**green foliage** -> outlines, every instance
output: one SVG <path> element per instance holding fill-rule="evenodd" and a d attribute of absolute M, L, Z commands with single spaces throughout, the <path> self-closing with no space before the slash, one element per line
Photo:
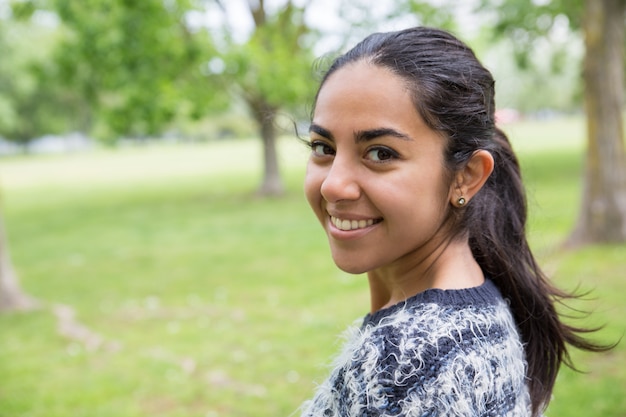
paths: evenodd
<path fill-rule="evenodd" d="M 33 1 L 15 1 L 11 3 L 11 10 L 13 17 L 18 20 L 26 20 L 31 18 L 37 9 L 37 2 Z"/>
<path fill-rule="evenodd" d="M 258 199 L 249 194 L 261 161 L 257 140 L 216 142 L 205 145 L 163 146 L 91 153 L 83 155 L 4 159 L 3 168 L 5 214 L 14 262 L 26 290 L 49 305 L 37 313 L 0 316 L 0 416 L 60 417 L 75 415 L 106 416 L 219 417 L 290 416 L 326 374 L 330 358 L 338 349 L 340 331 L 366 312 L 369 300 L 365 277 L 340 274 L 332 263 L 323 233 L 300 191 L 307 151 L 293 137 L 280 143 L 290 191 L 284 199 Z M 529 122 L 504 126 L 521 158 L 529 195 L 531 244 L 551 276 L 565 289 L 592 290 L 594 299 L 575 306 L 598 311 L 584 323 L 608 325 L 597 335 L 603 342 L 618 339 L 626 329 L 623 273 L 626 263 L 625 246 L 604 246 L 563 253 L 558 248 L 572 226 L 579 194 L 584 128 L 582 119 L 570 119 L 543 123 Z M 582 374 L 561 370 L 549 417 L 625 416 L 626 344 L 622 342 L 608 354 L 590 355 L 573 352 Z M 77 321 L 102 338 L 101 346 L 91 350 L 84 342 L 63 336 L 51 308 L 60 302 L 75 309 Z"/>
<path fill-rule="evenodd" d="M 452 0 L 448 0 L 438 1 L 436 5 L 431 1 L 417 0 L 404 0 L 400 2 L 399 17 L 405 13 L 404 8 L 410 13 L 416 15 L 420 24 L 426 26 L 430 26 L 454 31 L 458 27 L 453 12 L 454 8 L 459 6 L 459 2 Z"/>
<path fill-rule="evenodd" d="M 521 67 L 515 62 L 513 41 L 505 38 L 494 41 L 492 35 L 484 30 L 469 41 L 471 45 L 483 63 L 492 73 L 496 81 L 496 105 L 500 108 L 514 108 L 524 113 L 531 114 L 544 109 L 551 111 L 570 112 L 577 112 L 581 110 L 583 87 L 580 77 L 580 67 L 583 47 L 579 39 L 573 38 L 568 41 L 567 56 L 564 56 L 562 67 L 557 70 L 551 65 L 555 61 L 548 59 L 536 59 L 531 67 Z M 554 49 L 551 45 L 545 44 L 541 49 L 547 55 L 551 54 Z M 540 57 L 542 54 L 533 54 L 533 57 Z"/>
<path fill-rule="evenodd" d="M 583 84 L 581 67 L 584 50 L 581 29 L 583 13 L 583 0 L 568 1 L 564 0 L 542 1 L 512 0 L 481 0 L 478 11 L 490 16 L 494 25 L 489 28 L 485 27 L 482 36 L 487 36 L 489 43 L 496 46 L 488 53 L 495 56 L 496 50 L 499 55 L 495 60 L 496 78 L 501 86 L 499 96 L 521 110 L 534 110 L 546 108 L 568 111 L 582 107 Z"/>
<path fill-rule="evenodd" d="M 294 113 L 296 119 L 304 117 L 306 105 L 301 104 L 311 102 L 315 85 L 310 74 L 310 67 L 312 60 L 311 46 L 312 32 L 304 20 L 305 7 L 296 6 L 291 0 L 272 11 L 262 0 L 258 2 L 247 2 L 246 6 L 254 22 L 253 31 L 249 38 L 239 44 L 229 34 L 230 26 L 225 24 L 215 29 L 214 34 L 223 40 L 219 54 L 212 59 L 223 64 L 222 76 L 226 87 L 246 104 L 258 127 L 259 136 L 264 143 L 264 158 L 263 179 L 258 191 L 260 195 L 281 195 L 284 189 L 276 155 L 275 144 L 277 133 L 276 118 L 280 110 L 289 109 Z M 222 9 L 224 21 L 228 19 L 227 9 Z"/>
<path fill-rule="evenodd" d="M 517 61 L 522 68 L 533 67 L 533 60 L 552 60 L 554 69 L 558 71 L 567 54 L 567 45 L 559 45 L 551 51 L 550 56 L 537 56 L 536 51 L 539 39 L 560 43 L 554 37 L 554 30 L 556 26 L 561 31 L 570 30 L 577 33 L 581 27 L 583 12 L 583 0 L 557 0 L 537 2 L 525 0 L 481 0 L 479 10 L 490 13 L 495 16 L 494 35 L 498 37 L 507 37 L 512 41 Z"/>
<path fill-rule="evenodd" d="M 459 2 L 452 0 L 439 0 L 436 5 L 427 0 L 397 0 L 390 2 L 379 2 L 375 4 L 367 0 L 340 1 L 339 8 L 339 15 L 346 24 L 346 28 L 342 35 L 344 39 L 342 50 L 353 45 L 371 33 L 386 30 L 398 30 L 413 25 L 420 25 L 436 27 L 451 30 L 456 29 L 456 22 L 453 13 L 454 9 L 459 6 Z"/>
<path fill-rule="evenodd" d="M 244 43 L 233 42 L 229 27 L 208 28 L 190 23 L 193 13 L 206 13 L 207 2 L 188 0 L 148 0 L 139 2 L 98 0 L 75 1 L 55 0 L 26 0 L 13 3 L 14 16 L 27 21 L 37 11 L 46 9 L 58 14 L 61 21 L 61 38 L 47 67 L 56 78 L 50 80 L 52 84 L 62 81 L 64 86 L 79 93 L 93 111 L 92 126 L 97 137 L 116 138 L 121 135 L 142 136 L 160 133 L 170 122 L 203 118 L 211 110 L 226 108 L 233 95 L 244 99 L 251 107 L 303 109 L 303 104 L 311 100 L 315 82 L 311 82 L 312 46 L 316 38 L 315 33 L 304 22 L 305 9 L 290 3 L 269 13 L 262 7 L 249 11 L 259 18 L 253 35 Z M 220 45 L 219 53 L 213 46 Z"/>
<path fill-rule="evenodd" d="M 546 36 L 554 24 L 557 17 L 562 16 L 566 17 L 572 28 L 576 30 L 580 28 L 581 20 L 583 13 L 583 0 L 558 0 L 542 1 L 514 0 L 481 0 L 480 8 L 484 10 L 490 10 L 496 13 L 497 17 L 497 22 L 495 28 L 499 33 L 511 33 L 514 31 L 522 30 L 526 32 L 531 36 Z"/>
<path fill-rule="evenodd" d="M 226 87 L 243 99 L 253 109 L 263 107 L 288 109 L 298 112 L 304 107 L 303 103 L 311 101 L 315 86 L 311 74 L 311 64 L 313 60 L 312 47 L 317 35 L 304 21 L 305 8 L 289 2 L 272 13 L 266 12 L 262 3 L 257 6 L 249 5 L 251 15 L 255 16 L 255 26 L 249 39 L 241 43 L 228 36 L 229 27 L 225 26 L 221 28 L 221 37 L 228 41 L 214 57 L 224 62 L 225 70 L 220 74 Z"/>
<path fill-rule="evenodd" d="M 78 96 L 70 90 L 61 87 L 54 79 L 54 68 L 50 61 L 52 48 L 57 44 L 59 37 L 59 29 L 53 26 L 37 25 L 27 20 L 19 21 L 9 20 L 0 20 L 0 48 L 2 52 L 0 63 L 0 136 L 21 143 L 27 142 L 34 138 L 45 134 L 65 132 L 79 128 L 78 121 L 87 117 L 88 110 Z M 23 10 L 21 16 L 28 16 L 28 10 Z M 37 44 L 37 49 L 31 46 Z"/>
<path fill-rule="evenodd" d="M 141 136 L 157 133 L 169 122 L 182 115 L 199 117 L 211 100 L 207 79 L 201 71 L 201 64 L 206 61 L 209 44 L 204 31 L 190 28 L 185 16 L 192 8 L 192 4 L 185 0 L 166 2 L 159 0 L 148 0 L 137 2 L 121 0 L 102 0 L 66 1 L 60 0 L 53 2 L 54 9 L 59 15 L 66 29 L 64 38 L 55 52 L 55 61 L 59 66 L 59 75 L 68 85 L 76 87 L 95 109 L 99 123 L 97 131 L 100 136 L 107 137 L 122 135 Z"/>

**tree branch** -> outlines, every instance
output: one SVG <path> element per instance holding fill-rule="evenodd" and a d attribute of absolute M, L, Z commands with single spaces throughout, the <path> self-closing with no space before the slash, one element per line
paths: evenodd
<path fill-rule="evenodd" d="M 252 15 L 256 28 L 262 27 L 266 21 L 266 15 L 264 7 L 264 0 L 248 0 L 249 9 Z"/>

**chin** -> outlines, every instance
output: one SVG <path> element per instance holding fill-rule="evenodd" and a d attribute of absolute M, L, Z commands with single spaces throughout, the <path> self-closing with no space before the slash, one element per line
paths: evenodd
<path fill-rule="evenodd" d="M 368 267 L 361 264 L 356 264 L 351 262 L 345 261 L 338 259 L 333 259 L 337 267 L 344 272 L 351 274 L 356 274 L 354 275 L 362 274 L 368 272 L 371 268 Z"/>

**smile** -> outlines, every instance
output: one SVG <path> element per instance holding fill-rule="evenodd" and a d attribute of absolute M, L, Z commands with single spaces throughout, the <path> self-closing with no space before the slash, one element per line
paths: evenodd
<path fill-rule="evenodd" d="M 337 228 L 344 231 L 348 231 L 362 229 L 373 225 L 374 224 L 378 223 L 383 220 L 381 219 L 354 220 L 341 219 L 330 215 L 331 223 Z"/>

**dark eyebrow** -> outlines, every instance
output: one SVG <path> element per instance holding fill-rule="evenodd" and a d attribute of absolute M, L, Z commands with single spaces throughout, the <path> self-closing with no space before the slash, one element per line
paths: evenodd
<path fill-rule="evenodd" d="M 373 129 L 355 132 L 355 140 L 357 143 L 362 142 L 366 142 L 380 137 L 387 136 L 398 138 L 407 141 L 412 141 L 411 137 L 403 133 L 391 128 L 376 128 L 378 129 Z"/>
<path fill-rule="evenodd" d="M 309 128 L 309 132 L 311 133 L 312 132 L 317 134 L 327 139 L 334 141 L 334 138 L 332 134 L 326 129 L 316 124 L 312 123 Z"/>
<path fill-rule="evenodd" d="M 407 141 L 412 141 L 411 137 L 403 133 L 391 128 L 375 128 L 377 129 L 372 129 L 354 132 L 355 142 L 357 143 L 370 141 L 380 137 L 387 136 L 398 138 Z M 309 131 L 317 134 L 334 142 L 334 137 L 330 131 L 314 123 L 309 126 Z"/>

